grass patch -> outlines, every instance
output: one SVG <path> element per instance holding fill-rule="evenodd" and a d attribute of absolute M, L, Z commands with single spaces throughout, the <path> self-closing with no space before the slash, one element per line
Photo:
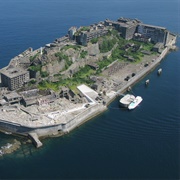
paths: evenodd
<path fill-rule="evenodd" d="M 61 50 L 65 50 L 65 51 L 71 48 L 77 51 L 81 49 L 81 46 L 79 45 L 68 45 L 64 46 Z"/>
<path fill-rule="evenodd" d="M 88 54 L 88 52 L 83 50 L 80 54 L 81 59 L 82 58 L 85 58 Z"/>
<path fill-rule="evenodd" d="M 41 53 L 39 52 L 33 56 L 30 56 L 29 60 L 31 61 L 29 62 L 35 61 L 33 60 L 37 58 L 36 57 Z"/>

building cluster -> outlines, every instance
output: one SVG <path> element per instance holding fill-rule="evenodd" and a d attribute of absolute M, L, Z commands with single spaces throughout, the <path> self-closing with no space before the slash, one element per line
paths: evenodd
<path fill-rule="evenodd" d="M 105 21 L 105 25 L 107 26 L 111 26 L 115 28 L 119 33 L 120 31 L 121 36 L 125 39 L 128 40 L 132 39 L 134 34 L 136 31 L 136 29 L 139 22 L 140 24 L 140 21 L 136 19 L 120 18 L 116 21 L 112 21 L 108 19 L 106 20 Z"/>
<path fill-rule="evenodd" d="M 103 22 L 101 22 L 97 24 L 94 24 L 86 28 L 82 27 L 81 26 L 78 30 L 76 27 L 71 27 L 68 32 L 68 33 L 70 40 L 74 40 L 79 44 L 85 46 L 94 38 L 99 38 L 97 37 L 105 36 L 108 32 L 108 28 L 106 27 L 105 26 Z"/>
<path fill-rule="evenodd" d="M 52 43 L 46 45 L 45 49 L 55 46 L 59 44 L 70 42 L 76 43 L 80 45 L 86 46 L 92 39 L 104 36 L 113 28 L 119 32 L 120 36 L 127 40 L 135 39 L 142 42 L 151 42 L 155 44 L 153 50 L 157 52 L 161 52 L 161 49 L 169 43 L 169 39 L 170 33 L 166 28 L 162 27 L 144 24 L 137 19 L 121 18 L 116 21 L 114 21 L 107 19 L 105 21 L 94 24 L 87 27 L 79 27 L 81 28 L 73 27 L 70 28 L 67 35 L 57 39 Z M 16 90 L 24 85 L 24 83 L 28 82 L 30 78 L 29 71 L 20 67 L 10 65 L 6 68 L 3 68 L 0 73 L 1 73 L 1 83 L 3 87 L 8 87 L 10 91 Z M 24 55 L 31 53 L 33 54 L 32 48 L 24 52 Z M 92 66 L 96 69 L 99 68 L 95 65 Z"/>
<path fill-rule="evenodd" d="M 82 27 L 79 28 L 75 27 L 71 27 L 68 32 L 68 35 L 70 39 L 75 41 L 79 44 L 85 46 L 89 43 L 88 42 L 95 38 L 103 36 L 107 34 L 109 29 L 113 28 L 117 30 L 121 36 L 122 37 L 127 40 L 135 39 L 136 40 L 143 42 L 151 42 L 155 44 L 158 43 L 162 43 L 165 47 L 168 43 L 169 39 L 169 32 L 166 28 L 158 26 L 149 25 L 147 24 L 143 24 L 140 20 L 136 19 L 132 19 L 120 17 L 117 21 L 114 21 L 107 19 L 103 22 L 100 22 L 96 24 L 94 24 L 85 29 Z"/>
<path fill-rule="evenodd" d="M 47 91 L 46 90 L 42 96 L 41 92 L 37 89 L 33 89 L 33 90 L 18 92 L 14 91 L 8 92 L 3 93 L 5 94 L 1 94 L 0 105 L 1 106 L 13 104 L 17 103 L 21 103 L 22 104 L 26 107 L 34 105 L 43 105 L 53 103 L 57 98 L 54 92 Z"/>

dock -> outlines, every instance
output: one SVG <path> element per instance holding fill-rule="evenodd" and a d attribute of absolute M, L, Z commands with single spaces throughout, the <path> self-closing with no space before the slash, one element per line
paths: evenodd
<path fill-rule="evenodd" d="M 30 138 L 37 148 L 41 147 L 43 145 L 41 141 L 39 139 L 38 135 L 35 133 L 30 133 L 28 134 Z"/>

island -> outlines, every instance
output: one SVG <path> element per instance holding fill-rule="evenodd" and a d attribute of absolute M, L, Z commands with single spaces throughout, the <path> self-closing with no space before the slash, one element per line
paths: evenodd
<path fill-rule="evenodd" d="M 176 49 L 176 43 L 177 35 L 163 27 L 146 24 L 139 20 L 121 17 L 115 21 L 107 19 L 103 21 L 87 26 L 78 27 L 71 27 L 65 36 L 55 39 L 54 42 L 46 44 L 45 46 L 35 50 L 29 48 L 9 61 L 8 67 L 1 68 L 0 73 L 1 77 L 0 84 L 0 131 L 8 134 L 21 135 L 31 139 L 37 148 L 42 146 L 41 138 L 46 137 L 61 136 L 69 132 L 88 120 L 108 109 L 108 104 L 124 92 L 156 67 L 166 55 L 170 51 Z"/>

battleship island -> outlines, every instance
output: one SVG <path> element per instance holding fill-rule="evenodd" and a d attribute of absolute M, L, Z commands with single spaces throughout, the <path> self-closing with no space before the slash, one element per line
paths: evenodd
<path fill-rule="evenodd" d="M 6 67 L 0 69 L 0 131 L 9 134 L 26 136 L 38 147 L 42 146 L 41 138 L 47 137 L 60 136 L 68 133 L 88 120 L 107 110 L 109 103 L 126 91 L 147 74 L 153 70 L 170 51 L 176 49 L 176 35 L 163 27 L 146 24 L 139 20 L 121 17 L 115 21 L 107 19 L 103 21 L 87 26 L 77 27 L 71 27 L 65 36 L 55 39 L 54 42 L 46 44 L 45 46 L 35 50 L 29 48 L 12 59 Z"/>

